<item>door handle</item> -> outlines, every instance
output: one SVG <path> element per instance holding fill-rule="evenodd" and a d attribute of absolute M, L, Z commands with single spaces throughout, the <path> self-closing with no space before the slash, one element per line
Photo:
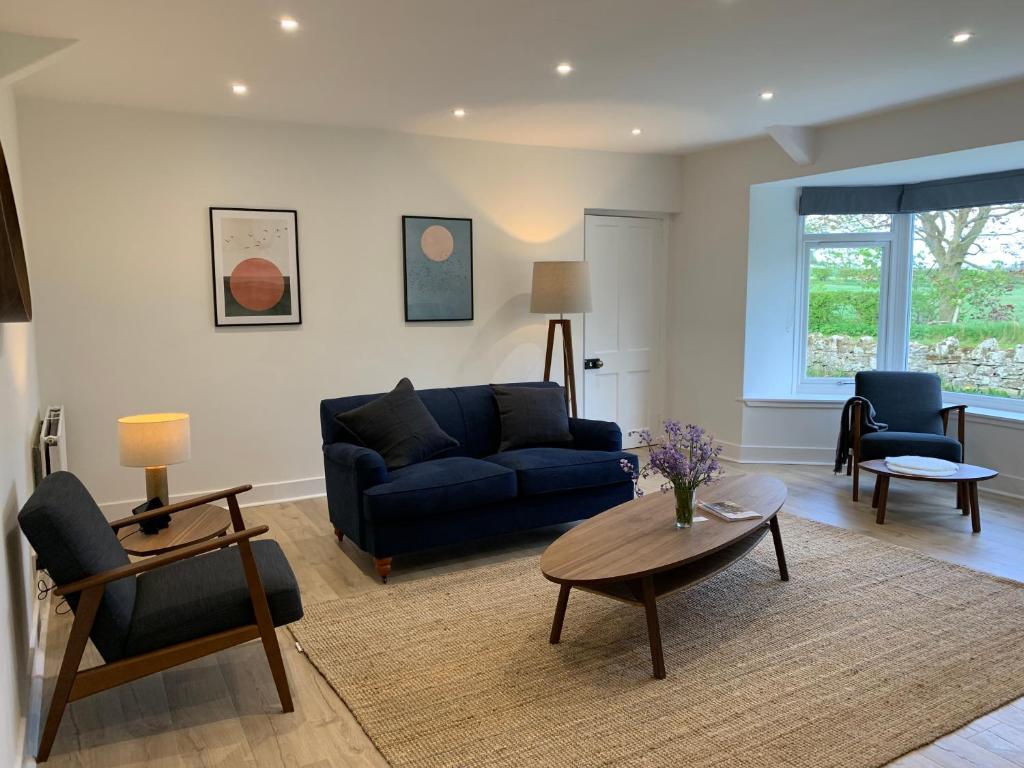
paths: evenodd
<path fill-rule="evenodd" d="M 599 358 L 586 358 L 584 361 L 584 370 L 590 370 L 602 368 L 604 366 L 604 362 Z"/>

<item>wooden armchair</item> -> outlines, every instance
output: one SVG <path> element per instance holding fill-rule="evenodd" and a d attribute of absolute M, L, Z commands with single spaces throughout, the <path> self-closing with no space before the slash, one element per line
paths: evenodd
<path fill-rule="evenodd" d="M 873 459 L 881 459 L 902 455 L 915 455 L 939 458 L 958 463 L 964 462 L 965 452 L 965 405 L 943 406 L 940 378 L 935 374 L 916 372 L 866 371 L 857 373 L 855 379 L 855 394 L 869 401 L 875 409 L 877 420 L 887 425 L 887 430 L 862 434 L 864 419 L 863 402 L 854 401 L 851 414 L 852 450 L 847 465 L 847 476 L 852 474 L 853 482 L 852 500 L 859 500 L 859 462 Z M 954 410 L 958 416 L 958 439 L 948 437 L 949 416 Z M 958 487 L 958 506 L 962 503 Z"/>
<path fill-rule="evenodd" d="M 44 762 L 48 757 L 67 703 L 257 638 L 261 638 L 284 712 L 294 710 L 275 628 L 301 618 L 302 609 L 298 586 L 285 556 L 275 541 L 250 541 L 268 531 L 268 526 L 245 527 L 236 496 L 252 488 L 248 484 L 108 523 L 82 483 L 71 473 L 59 472 L 45 478 L 19 514 L 19 524 L 56 585 L 55 594 L 65 597 L 74 612 L 74 620 L 39 744 L 37 762 Z M 227 535 L 132 563 L 118 541 L 116 530 L 146 520 L 226 498 L 234 531 Z M 106 663 L 83 670 L 78 669 L 88 639 L 93 642 Z"/>

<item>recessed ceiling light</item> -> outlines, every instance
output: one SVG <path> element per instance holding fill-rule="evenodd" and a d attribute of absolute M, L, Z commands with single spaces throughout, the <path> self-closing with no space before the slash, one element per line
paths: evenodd
<path fill-rule="evenodd" d="M 774 98 L 775 94 L 773 91 L 764 91 L 760 94 L 760 98 L 764 101 L 770 101 Z"/>
<path fill-rule="evenodd" d="M 248 93 L 248 87 L 243 83 L 237 82 L 232 84 L 231 88 L 235 95 L 244 95 Z"/>
<path fill-rule="evenodd" d="M 962 44 L 967 42 L 973 37 L 973 33 L 965 31 L 956 34 L 952 36 L 952 42 L 958 44 Z"/>
<path fill-rule="evenodd" d="M 631 133 L 635 136 L 641 135 L 642 131 L 642 129 L 638 127 L 632 129 Z"/>
<path fill-rule="evenodd" d="M 466 115 L 466 110 L 462 108 L 457 108 L 453 110 L 453 116 L 457 118 L 464 118 Z"/>
<path fill-rule="evenodd" d="M 297 20 L 292 17 L 285 16 L 280 19 L 280 26 L 283 31 L 289 32 L 293 32 L 297 30 L 299 26 Z"/>
<path fill-rule="evenodd" d="M 560 76 L 566 76 L 573 72 L 573 67 L 570 63 L 566 62 L 562 62 L 556 66 L 556 70 Z"/>

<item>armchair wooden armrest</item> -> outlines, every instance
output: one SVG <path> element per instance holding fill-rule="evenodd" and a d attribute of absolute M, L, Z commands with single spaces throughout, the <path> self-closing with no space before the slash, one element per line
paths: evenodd
<path fill-rule="evenodd" d="M 175 503 L 163 506 L 153 510 L 119 519 L 110 524 L 115 531 L 126 526 L 139 523 L 146 520 L 174 513 L 224 499 L 230 499 L 252 489 L 251 483 L 224 490 L 212 493 Z"/>
<path fill-rule="evenodd" d="M 164 554 L 151 557 L 100 573 L 62 586 L 54 590 L 55 595 L 64 596 L 104 585 L 110 582 L 142 573 L 178 561 L 211 551 L 218 550 L 269 532 L 269 526 L 261 525 L 224 536 L 184 547 Z"/>
<path fill-rule="evenodd" d="M 947 431 L 950 412 L 957 411 L 958 433 L 958 440 L 962 447 L 962 453 L 965 453 L 965 414 L 967 407 L 966 405 L 954 405 L 943 407 L 940 412 L 942 418 L 944 435 Z M 965 460 L 964 455 L 961 460 Z"/>

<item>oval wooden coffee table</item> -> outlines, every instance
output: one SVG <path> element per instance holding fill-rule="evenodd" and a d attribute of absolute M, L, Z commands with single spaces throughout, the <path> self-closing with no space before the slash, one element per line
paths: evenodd
<path fill-rule="evenodd" d="M 660 679 L 666 676 L 656 599 L 709 578 L 747 554 L 768 532 L 772 533 L 781 579 L 789 581 L 777 515 L 787 497 L 786 485 L 769 475 L 731 476 L 697 493 L 700 501 L 731 501 L 761 514 L 762 518 L 731 523 L 697 509 L 696 515 L 709 518 L 683 530 L 675 528 L 675 495 L 656 492 L 615 507 L 579 524 L 552 543 L 541 557 L 542 575 L 560 586 L 549 642 L 559 644 L 570 592 L 573 587 L 645 608 L 654 676 Z"/>
<path fill-rule="evenodd" d="M 973 533 L 981 533 L 980 508 L 978 493 L 978 482 L 994 478 L 999 473 L 995 470 L 968 464 L 959 464 L 957 474 L 941 477 L 931 477 L 904 474 L 892 471 L 883 458 L 860 462 L 859 467 L 862 471 L 874 473 L 876 477 L 872 506 L 877 508 L 876 523 L 882 525 L 885 519 L 890 478 L 942 483 L 956 483 L 958 505 L 964 516 L 971 515 Z"/>

